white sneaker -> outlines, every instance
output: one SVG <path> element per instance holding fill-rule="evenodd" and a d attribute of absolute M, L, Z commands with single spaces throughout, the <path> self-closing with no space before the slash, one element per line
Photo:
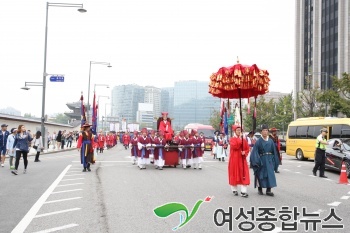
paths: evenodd
<path fill-rule="evenodd" d="M 4 164 L 1 164 L 1 167 L 4 167 Z"/>

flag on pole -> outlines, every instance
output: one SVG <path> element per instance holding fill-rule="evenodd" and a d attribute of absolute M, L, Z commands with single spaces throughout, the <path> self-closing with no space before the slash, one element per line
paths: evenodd
<path fill-rule="evenodd" d="M 83 92 L 81 92 L 81 99 L 80 97 L 81 105 L 81 128 L 86 122 L 86 116 L 84 102 L 83 96 Z"/>
<path fill-rule="evenodd" d="M 96 135 L 97 131 L 96 133 L 97 127 L 97 112 L 96 97 L 95 92 L 94 94 L 93 101 L 93 105 L 92 120 L 92 129 L 91 129 L 93 134 Z"/>

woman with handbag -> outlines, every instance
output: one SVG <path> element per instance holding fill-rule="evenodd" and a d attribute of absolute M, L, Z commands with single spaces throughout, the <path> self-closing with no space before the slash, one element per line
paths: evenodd
<path fill-rule="evenodd" d="M 17 133 L 15 137 L 15 140 L 13 148 L 15 148 L 16 152 L 15 170 L 11 171 L 14 175 L 18 175 L 18 168 L 21 157 L 22 156 L 23 156 L 24 164 L 24 169 L 23 173 L 26 174 L 26 171 L 28 163 L 27 157 L 29 150 L 29 144 L 33 139 L 30 133 L 27 132 L 24 125 L 19 125 L 18 128 Z"/>
<path fill-rule="evenodd" d="M 36 154 L 34 162 L 40 162 L 39 157 L 40 153 L 43 148 L 41 133 L 41 131 L 37 131 L 34 140 L 33 138 L 34 143 L 33 148 L 34 149 L 36 150 Z"/>

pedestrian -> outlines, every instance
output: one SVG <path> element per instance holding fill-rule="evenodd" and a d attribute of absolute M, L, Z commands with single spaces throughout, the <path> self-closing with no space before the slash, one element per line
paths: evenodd
<path fill-rule="evenodd" d="M 125 132 L 127 133 L 123 134 L 122 138 L 122 142 L 125 148 L 126 151 L 128 147 L 129 149 L 130 137 L 129 132 Z"/>
<path fill-rule="evenodd" d="M 248 198 L 247 187 L 250 183 L 250 179 L 249 170 L 246 157 L 248 156 L 249 150 L 249 146 L 246 139 L 243 136 L 241 128 L 239 125 L 232 125 L 232 129 L 234 133 L 233 137 L 229 140 L 230 146 L 230 153 L 228 165 L 229 184 L 234 195 L 238 197 L 238 185 L 242 186 L 241 187 L 241 196 Z"/>
<path fill-rule="evenodd" d="M 315 144 L 316 149 L 315 154 L 315 165 L 313 169 L 313 175 L 316 176 L 318 175 L 316 173 L 319 168 L 320 171 L 319 176 L 323 178 L 327 178 L 328 177 L 324 175 L 325 169 L 325 160 L 326 156 L 325 153 L 326 147 L 324 146 L 329 144 L 326 139 L 326 134 L 327 136 L 328 130 L 325 128 L 324 128 L 320 130 L 321 134 L 317 137 L 316 142 L 316 146 Z"/>
<path fill-rule="evenodd" d="M 189 134 L 190 133 L 186 130 L 183 130 L 183 132 L 184 138 L 181 139 L 179 143 L 179 149 L 181 153 L 180 154 L 182 162 L 183 169 L 189 168 L 191 167 L 193 162 L 192 157 L 193 146 L 192 139 L 190 139 Z"/>
<path fill-rule="evenodd" d="M 225 136 L 224 133 L 221 132 L 217 140 L 217 150 L 216 158 L 220 161 L 226 162 L 225 161 L 226 156 L 227 158 L 227 141 Z"/>
<path fill-rule="evenodd" d="M 63 131 L 59 130 L 57 136 L 56 137 L 56 141 L 57 149 L 61 149 L 62 136 L 62 132 Z"/>
<path fill-rule="evenodd" d="M 66 137 L 67 135 L 65 129 L 62 133 L 61 140 L 61 149 L 64 149 L 64 147 L 66 143 Z"/>
<path fill-rule="evenodd" d="M 99 153 L 103 153 L 104 147 L 105 147 L 106 139 L 106 138 L 102 130 L 100 130 L 100 132 L 98 136 L 98 143 Z"/>
<path fill-rule="evenodd" d="M 91 171 L 90 166 L 90 164 L 94 163 L 93 158 L 93 152 L 94 154 L 93 148 L 94 140 L 90 127 L 92 126 L 87 123 L 85 123 L 82 127 L 82 131 L 80 135 L 79 136 L 77 144 L 77 148 L 80 153 L 81 160 L 81 164 L 83 164 L 83 172 L 86 172 L 86 170 Z"/>
<path fill-rule="evenodd" d="M 73 137 L 72 131 L 71 133 L 70 131 L 66 139 L 67 141 L 67 149 L 68 147 L 71 148 L 72 147 Z"/>
<path fill-rule="evenodd" d="M 218 130 L 214 132 L 214 138 L 213 140 L 214 144 L 212 149 L 213 155 L 213 159 L 216 159 L 217 153 L 217 148 L 219 136 L 219 132 Z"/>
<path fill-rule="evenodd" d="M 270 196 L 274 196 L 274 194 L 271 190 L 272 188 L 277 186 L 276 178 L 275 173 L 278 169 L 279 164 L 279 160 L 277 151 L 273 141 L 269 138 L 268 129 L 268 125 L 262 124 L 261 134 L 262 136 L 258 139 L 254 146 L 250 156 L 250 161 L 253 168 L 255 180 L 254 178 L 254 188 L 258 187 L 258 194 L 263 196 L 263 192 L 262 188 L 266 188 L 266 195 Z"/>
<path fill-rule="evenodd" d="M 18 175 L 18 168 L 21 157 L 22 155 L 23 157 L 24 165 L 24 169 L 23 173 L 26 174 L 27 167 L 28 163 L 27 157 L 29 150 L 29 145 L 33 139 L 31 134 L 27 131 L 26 130 L 24 125 L 19 125 L 18 127 L 16 137 L 15 135 L 14 147 L 16 151 L 15 170 L 11 171 L 14 175 Z"/>
<path fill-rule="evenodd" d="M 4 163 L 5 163 L 7 147 L 6 146 L 8 137 L 10 134 L 7 130 L 7 124 L 3 124 L 1 125 L 0 138 L 0 147 L 1 163 L 1 167 L 4 167 Z"/>
<path fill-rule="evenodd" d="M 270 133 L 269 137 L 273 140 L 273 141 L 275 145 L 277 152 L 279 156 L 278 155 L 279 161 L 279 165 L 282 165 L 282 158 L 281 149 L 280 151 L 281 144 L 277 134 L 278 131 L 279 130 L 274 127 L 269 129 Z M 276 173 L 279 173 L 279 170 L 277 170 Z"/>
<path fill-rule="evenodd" d="M 49 132 L 47 134 L 47 148 L 49 149 L 51 141 L 51 136 Z"/>
<path fill-rule="evenodd" d="M 43 148 L 42 138 L 41 133 L 41 131 L 37 131 L 35 136 L 33 140 L 33 149 L 37 150 L 36 151 L 36 154 L 34 162 L 42 162 L 39 159 L 39 157 L 40 153 Z"/>
<path fill-rule="evenodd" d="M 12 171 L 15 167 L 13 165 L 13 161 L 15 157 L 15 150 L 14 146 L 15 136 L 17 132 L 17 130 L 16 128 L 12 128 L 10 132 L 12 133 L 8 136 L 6 147 L 7 147 L 7 153 L 9 156 L 9 160 L 10 168 Z"/>
<path fill-rule="evenodd" d="M 154 156 L 156 167 L 156 169 L 163 170 L 163 167 L 165 163 L 164 157 L 165 153 L 165 149 L 167 146 L 166 139 L 164 139 L 164 133 L 163 131 L 159 131 L 159 136 L 154 139 L 154 143 L 156 146 L 154 152 Z"/>
<path fill-rule="evenodd" d="M 52 137 L 52 141 L 53 149 L 57 148 L 56 147 L 56 141 L 57 135 L 55 130 L 54 133 L 53 132 L 51 139 Z"/>

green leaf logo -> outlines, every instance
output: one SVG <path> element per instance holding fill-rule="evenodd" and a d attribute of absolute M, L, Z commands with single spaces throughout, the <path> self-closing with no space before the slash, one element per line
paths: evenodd
<path fill-rule="evenodd" d="M 208 196 L 203 200 L 198 200 L 194 206 L 193 209 L 189 215 L 189 213 L 188 208 L 184 205 L 180 203 L 175 202 L 171 203 L 168 203 L 158 207 L 153 210 L 156 216 L 160 217 L 161 218 L 165 218 L 177 212 L 184 212 L 186 216 L 184 218 L 183 214 L 179 213 L 180 217 L 180 224 L 172 229 L 175 231 L 182 227 L 186 224 L 194 217 L 198 210 L 200 206 L 203 202 L 210 202 L 213 197 Z"/>

